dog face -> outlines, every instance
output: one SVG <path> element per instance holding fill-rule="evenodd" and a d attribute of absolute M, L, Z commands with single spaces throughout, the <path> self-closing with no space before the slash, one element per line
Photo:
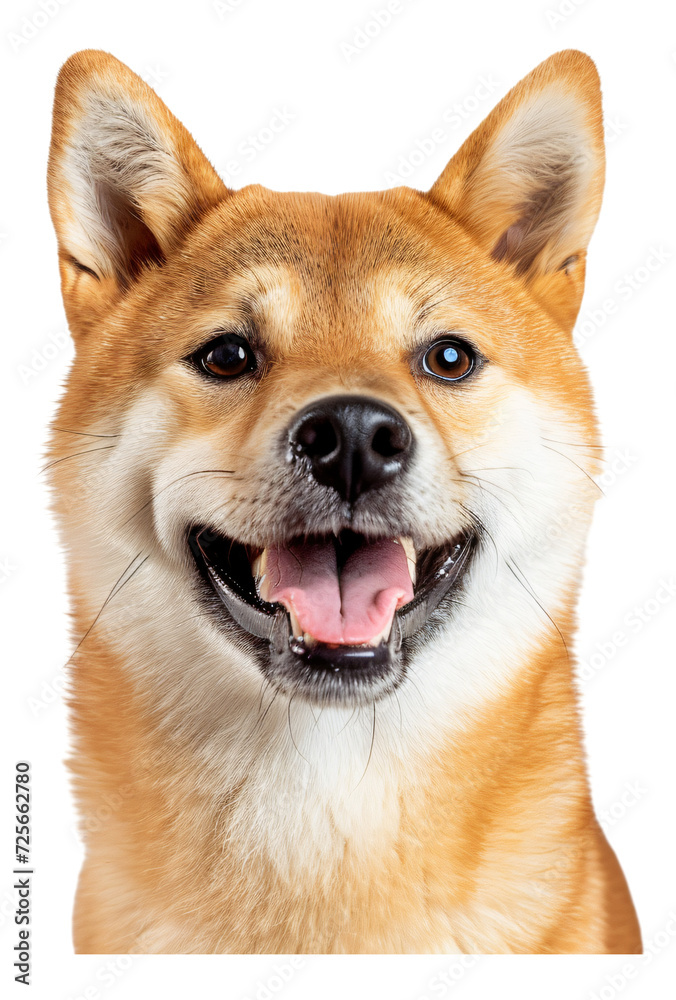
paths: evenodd
<path fill-rule="evenodd" d="M 597 440 L 587 378 L 570 336 L 582 294 L 586 246 L 598 213 L 604 177 L 599 85 L 592 62 L 580 53 L 563 52 L 546 61 L 507 96 L 455 156 L 429 193 L 402 188 L 378 194 L 278 194 L 256 186 L 233 192 L 225 188 L 188 134 L 144 83 L 109 55 L 86 51 L 68 61 L 58 82 L 50 172 L 50 204 L 58 236 L 64 301 L 78 351 L 52 437 L 53 481 L 82 631 L 93 621 L 173 724 L 213 732 L 257 708 L 267 680 L 283 722 L 291 702 L 328 708 L 341 727 L 355 709 L 378 703 L 386 724 L 404 710 L 416 716 L 415 733 L 434 737 L 471 702 L 492 697 L 515 678 L 554 630 L 567 636 L 594 491 Z"/>

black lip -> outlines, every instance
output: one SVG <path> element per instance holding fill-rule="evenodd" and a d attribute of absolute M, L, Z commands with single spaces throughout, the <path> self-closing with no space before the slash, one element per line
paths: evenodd
<path fill-rule="evenodd" d="M 203 596 L 219 624 L 256 654 L 261 669 L 273 685 L 291 695 L 322 704 L 329 702 L 348 704 L 370 703 L 395 689 L 404 680 L 412 644 L 418 645 L 433 633 L 439 617 L 433 613 L 445 607 L 450 610 L 449 600 L 462 581 L 478 541 L 477 533 L 465 531 L 446 545 L 424 552 L 418 560 L 417 571 L 418 580 L 413 600 L 395 612 L 391 637 L 376 647 L 358 646 L 331 647 L 320 643 L 310 649 L 292 635 L 287 611 L 281 605 L 265 602 L 258 596 L 250 569 L 251 549 L 208 528 L 197 526 L 188 531 L 188 542 L 201 578 Z"/>

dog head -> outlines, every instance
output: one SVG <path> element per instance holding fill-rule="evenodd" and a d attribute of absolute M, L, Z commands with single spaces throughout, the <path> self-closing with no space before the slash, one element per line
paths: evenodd
<path fill-rule="evenodd" d="M 570 50 L 550 57 L 507 95 L 457 153 L 428 193 L 406 188 L 336 197 L 226 188 L 185 129 L 137 76 L 108 54 L 83 51 L 66 62 L 58 81 L 49 172 L 50 206 L 57 234 L 65 306 L 77 353 L 52 437 L 53 483 L 83 630 L 92 622 L 144 681 L 194 715 L 257 704 L 263 677 L 281 697 L 351 710 L 412 686 L 428 708 L 456 707 L 512 677 L 534 649 L 567 636 L 593 499 L 597 441 L 588 380 L 570 336 L 583 291 L 586 248 L 600 208 L 604 168 L 600 95 L 596 70 L 587 56 Z"/>

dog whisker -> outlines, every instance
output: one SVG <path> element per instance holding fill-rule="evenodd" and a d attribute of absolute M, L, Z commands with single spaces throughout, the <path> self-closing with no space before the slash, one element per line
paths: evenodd
<path fill-rule="evenodd" d="M 376 703 L 374 699 L 372 702 L 372 722 L 371 739 L 367 761 L 363 773 L 353 791 L 354 793 L 365 777 L 372 758 L 375 741 L 376 725 Z"/>
<path fill-rule="evenodd" d="M 154 504 L 159 496 L 167 490 L 176 485 L 184 480 L 193 476 L 210 475 L 214 475 L 222 477 L 227 477 L 235 474 L 233 470 L 227 470 L 218 469 L 214 470 L 199 470 L 184 474 L 163 487 L 159 490 L 133 514 L 129 516 L 126 520 L 122 522 L 121 527 L 125 526 Z"/>
<path fill-rule="evenodd" d="M 501 505 L 520 528 L 521 524 L 513 509 L 500 497 L 495 495 L 486 485 L 484 481 L 480 477 L 460 472 L 462 478 L 468 485 L 481 490 L 490 496 Z M 514 500 L 514 495 L 509 489 L 500 486 L 498 488 L 502 489 L 510 495 Z M 491 483 L 492 486 L 497 486 L 498 484 Z"/>
<path fill-rule="evenodd" d="M 80 436 L 96 438 L 117 438 L 121 436 L 120 434 L 100 434 L 69 429 L 68 429 L 52 425 L 51 430 L 63 433 Z"/>
<path fill-rule="evenodd" d="M 293 733 L 291 718 L 291 712 L 292 704 L 300 686 L 300 680 L 296 685 L 295 689 L 289 699 L 287 705 L 287 711 L 288 729 L 291 740 L 300 757 L 309 764 L 311 763 L 300 750 L 296 743 Z"/>
<path fill-rule="evenodd" d="M 522 472 L 531 476 L 532 480 L 536 478 L 531 470 L 518 466 L 496 466 L 494 467 L 490 467 L 474 468 L 468 471 L 472 473 L 494 471 L 509 471 Z"/>
<path fill-rule="evenodd" d="M 551 623 L 557 632 L 565 649 L 568 660 L 570 660 L 570 656 L 567 644 L 560 628 L 538 598 L 530 584 L 521 570 L 512 559 L 506 559 L 505 563 L 507 567 L 516 579 L 535 602 L 543 613 Z M 517 570 L 520 575 L 522 579 L 517 574 Z"/>
<path fill-rule="evenodd" d="M 96 616 L 82 637 L 66 662 L 65 667 L 69 664 L 80 649 L 96 625 L 105 609 L 108 605 L 121 591 L 126 585 L 146 563 L 149 558 L 149 554 L 145 556 L 126 579 L 124 578 L 130 568 L 140 557 L 141 554 L 140 551 L 130 562 L 115 583 Z"/>
<path fill-rule="evenodd" d="M 570 456 L 549 445 L 544 445 L 542 446 L 559 455 L 567 460 L 582 472 L 584 476 L 588 479 L 601 494 L 605 495 L 602 488 L 590 474 L 590 473 L 581 466 Z"/>
<path fill-rule="evenodd" d="M 91 449 L 80 451 L 57 459 L 49 463 L 39 470 L 39 475 L 43 474 L 50 469 L 66 461 L 82 456 L 88 455 L 105 450 L 111 450 L 115 448 L 115 445 L 107 445 Z"/>
<path fill-rule="evenodd" d="M 260 729 L 262 726 L 268 714 L 280 691 L 279 687 L 274 687 L 272 697 L 268 705 L 263 714 L 257 721 L 256 728 Z M 261 700 L 261 706 L 262 704 L 262 698 Z"/>
<path fill-rule="evenodd" d="M 582 448 L 594 451 L 597 450 L 602 452 L 605 451 L 608 446 L 600 444 L 596 445 L 585 442 L 573 442 L 565 440 L 553 439 L 548 437 L 542 436 L 542 440 L 550 443 L 559 444 L 571 447 Z"/>
<path fill-rule="evenodd" d="M 347 720 L 338 732 L 337 735 L 340 735 L 347 727 L 351 722 L 354 716 L 357 711 L 357 706 L 355 705 L 351 714 Z"/>
<path fill-rule="evenodd" d="M 398 692 L 395 688 L 394 695 L 397 703 L 399 716 L 399 732 L 400 736 L 403 736 L 403 716 L 401 703 Z"/>

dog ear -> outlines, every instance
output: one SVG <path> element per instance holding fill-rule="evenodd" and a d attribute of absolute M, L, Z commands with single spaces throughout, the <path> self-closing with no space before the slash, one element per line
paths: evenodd
<path fill-rule="evenodd" d="M 522 278 L 538 301 L 567 329 L 573 326 L 583 292 L 586 249 L 600 210 L 605 170 L 600 82 L 593 61 L 583 53 L 571 50 L 556 53 L 540 65 L 511 90 L 467 140 L 432 187 L 428 196 L 455 216 L 495 261 L 500 262 Z"/>
<path fill-rule="evenodd" d="M 162 265 L 200 217 L 230 193 L 190 135 L 145 82 L 115 58 L 105 52 L 87 50 L 74 54 L 61 69 L 56 88 L 48 176 L 49 206 L 57 235 L 64 302 L 73 333 L 82 332 L 126 293 L 145 269 Z"/>

